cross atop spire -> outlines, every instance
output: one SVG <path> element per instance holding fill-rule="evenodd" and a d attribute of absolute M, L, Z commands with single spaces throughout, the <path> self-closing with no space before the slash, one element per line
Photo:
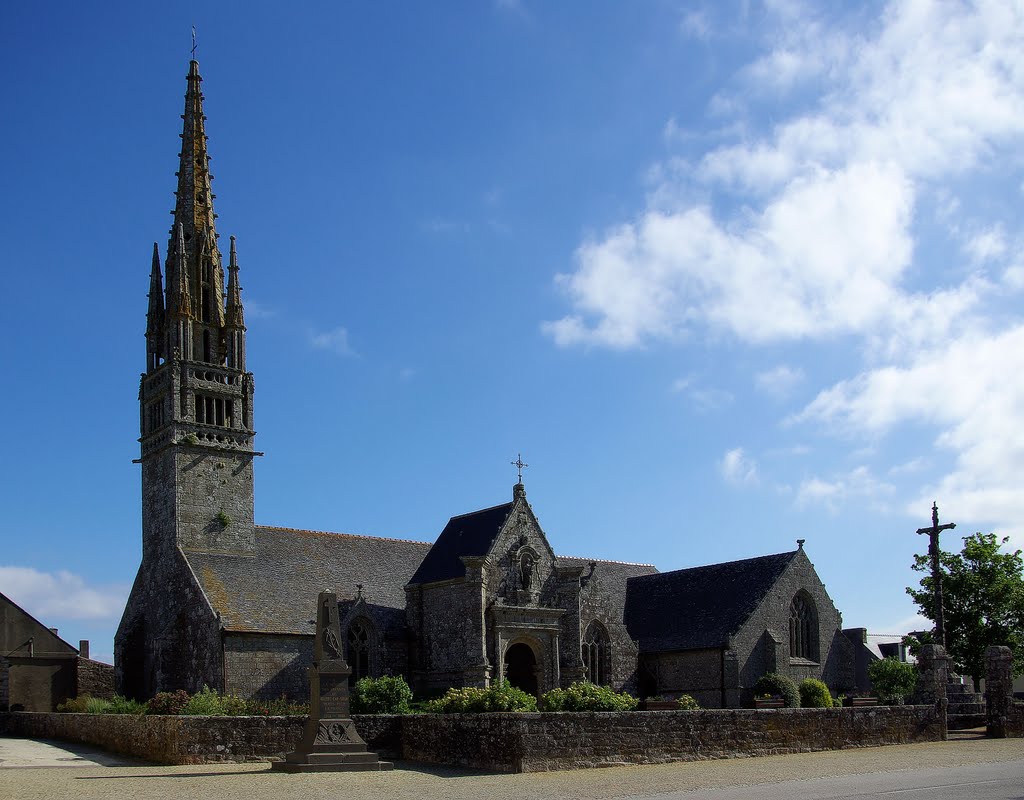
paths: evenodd
<path fill-rule="evenodd" d="M 522 462 L 521 453 L 517 455 L 517 459 L 511 462 L 512 465 L 517 467 L 518 473 L 518 483 L 522 485 L 522 470 L 530 465 L 526 464 L 528 463 Z"/>

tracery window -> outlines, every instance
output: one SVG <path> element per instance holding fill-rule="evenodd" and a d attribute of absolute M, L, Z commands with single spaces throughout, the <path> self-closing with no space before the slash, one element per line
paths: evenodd
<path fill-rule="evenodd" d="M 590 623 L 584 635 L 582 645 L 582 653 L 587 680 L 596 685 L 607 685 L 609 681 L 610 653 L 610 642 L 607 632 L 601 624 L 595 620 Z"/>
<path fill-rule="evenodd" d="M 348 661 L 351 671 L 349 681 L 354 684 L 359 679 L 370 676 L 370 654 L 372 639 L 372 634 L 369 621 L 359 617 L 350 624 L 347 637 Z"/>
<path fill-rule="evenodd" d="M 790 609 L 790 654 L 792 658 L 801 658 L 813 661 L 817 661 L 816 643 L 817 617 L 813 602 L 803 593 L 799 593 L 793 599 Z"/>

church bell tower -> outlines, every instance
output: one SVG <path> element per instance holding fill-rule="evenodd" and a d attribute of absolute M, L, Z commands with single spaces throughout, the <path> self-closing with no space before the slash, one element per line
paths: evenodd
<path fill-rule="evenodd" d="M 143 496 L 143 568 L 172 559 L 174 549 L 250 554 L 254 547 L 253 488 L 254 429 L 253 424 L 253 375 L 246 371 L 245 327 L 235 240 L 231 236 L 226 285 L 214 210 L 199 63 L 193 59 L 189 66 L 172 225 L 162 273 L 158 248 L 154 243 L 146 329 L 146 371 L 141 375 L 140 394 L 141 453 Z"/>

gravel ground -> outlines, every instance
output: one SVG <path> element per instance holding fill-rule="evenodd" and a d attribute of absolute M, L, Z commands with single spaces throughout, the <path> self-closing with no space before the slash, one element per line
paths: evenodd
<path fill-rule="evenodd" d="M 490 800 L 529 800 L 533 798 L 615 798 L 633 795 L 651 796 L 668 792 L 750 785 L 875 772 L 894 772 L 925 767 L 946 767 L 1024 759 L 1024 740 L 961 739 L 946 742 L 755 758 L 514 775 L 498 775 L 458 770 L 429 768 L 399 761 L 394 772 L 305 775 L 271 773 L 267 763 L 182 766 L 155 766 L 151 765 L 0 768 L 0 799 L 35 800 L 117 798 L 136 800 L 184 798 L 257 800 L 286 797 L 362 800 L 424 800 L 486 797 Z"/>

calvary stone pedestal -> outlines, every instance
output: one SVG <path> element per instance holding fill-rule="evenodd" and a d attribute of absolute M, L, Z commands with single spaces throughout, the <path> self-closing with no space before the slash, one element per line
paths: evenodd
<path fill-rule="evenodd" d="M 380 761 L 376 753 L 368 752 L 349 715 L 349 698 L 348 679 L 351 671 L 342 654 L 336 594 L 322 591 L 318 596 L 317 631 L 314 649 L 313 664 L 309 671 L 311 692 L 310 713 L 302 738 L 296 750 L 286 755 L 284 762 L 273 762 L 272 769 L 293 773 L 302 772 L 374 771 L 393 769 L 393 763 Z"/>

